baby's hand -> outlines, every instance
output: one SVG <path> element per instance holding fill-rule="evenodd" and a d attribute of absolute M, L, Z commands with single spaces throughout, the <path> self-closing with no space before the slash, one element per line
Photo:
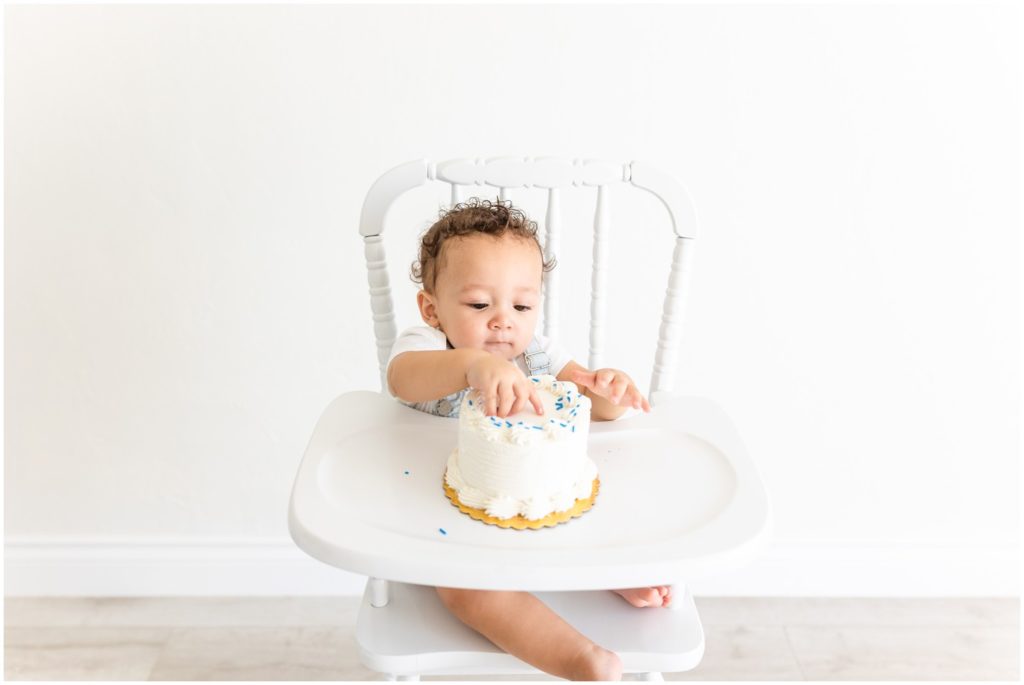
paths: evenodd
<path fill-rule="evenodd" d="M 544 409 L 534 383 L 527 378 L 519 368 L 507 360 L 493 354 L 485 353 L 472 363 L 466 373 L 466 378 L 469 386 L 480 391 L 484 404 L 484 414 L 504 417 L 520 412 L 530 403 L 539 415 L 543 415 Z"/>
<path fill-rule="evenodd" d="M 648 412 L 651 408 L 649 403 L 636 386 L 628 375 L 621 371 L 609 368 L 605 368 L 590 372 L 578 370 L 572 373 L 571 380 L 575 383 L 588 389 L 594 394 L 604 398 L 614 405 L 625 405 Z"/>

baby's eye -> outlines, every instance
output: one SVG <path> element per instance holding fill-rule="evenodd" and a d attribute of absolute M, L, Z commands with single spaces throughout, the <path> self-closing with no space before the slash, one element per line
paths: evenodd
<path fill-rule="evenodd" d="M 528 311 L 532 308 L 530 306 L 522 305 L 517 305 L 516 304 L 515 309 L 522 312 Z"/>
<path fill-rule="evenodd" d="M 469 303 L 468 307 L 469 306 L 475 309 L 482 310 L 480 309 L 486 308 L 487 304 L 485 303 Z"/>

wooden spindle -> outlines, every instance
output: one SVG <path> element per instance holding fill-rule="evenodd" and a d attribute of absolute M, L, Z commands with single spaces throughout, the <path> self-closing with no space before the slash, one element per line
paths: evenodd
<path fill-rule="evenodd" d="M 606 284 L 607 280 L 608 244 L 610 221 L 607 186 L 601 185 L 598 190 L 594 222 L 591 306 L 588 367 L 592 370 L 599 368 L 604 364 L 605 345 L 605 323 L 607 307 L 607 297 Z"/>
<path fill-rule="evenodd" d="M 665 297 L 654 365 L 652 373 L 650 392 L 653 405 L 655 392 L 671 390 L 673 385 L 677 350 L 680 338 L 683 308 L 690 271 L 694 240 L 688 238 L 676 237 L 671 269 Z"/>
<path fill-rule="evenodd" d="M 548 200 L 545 218 L 545 235 L 544 250 L 545 262 L 553 257 L 557 258 L 561 220 L 560 196 L 557 188 L 550 188 L 548 192 Z M 550 339 L 556 337 L 558 332 L 558 268 L 544 274 L 543 290 L 544 304 L 544 335 Z"/>
<path fill-rule="evenodd" d="M 381 235 L 364 237 L 364 252 L 367 268 L 368 279 L 381 384 L 381 391 L 385 392 L 387 388 L 386 373 L 386 363 L 397 334 L 396 330 L 394 310 L 386 265 L 386 255 Z"/>

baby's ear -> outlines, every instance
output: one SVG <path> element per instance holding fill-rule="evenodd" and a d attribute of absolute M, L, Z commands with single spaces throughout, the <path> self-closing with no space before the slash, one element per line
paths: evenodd
<path fill-rule="evenodd" d="M 432 295 L 426 291 L 421 289 L 417 294 L 417 304 L 423 321 L 432 327 L 438 327 L 439 323 L 436 310 L 436 303 Z"/>

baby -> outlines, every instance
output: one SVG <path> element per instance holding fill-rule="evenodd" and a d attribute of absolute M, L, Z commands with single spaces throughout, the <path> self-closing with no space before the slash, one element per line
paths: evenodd
<path fill-rule="evenodd" d="M 418 259 L 412 266 L 413 281 L 423 284 L 416 301 L 426 325 L 407 329 L 396 339 L 387 368 L 388 391 L 400 401 L 420 410 L 444 416 L 457 416 L 462 396 L 472 388 L 481 392 L 487 414 L 503 417 L 531 408 L 543 414 L 541 401 L 527 375 L 547 373 L 576 384 L 592 400 L 592 420 L 614 420 L 630 407 L 650 411 L 649 403 L 626 373 L 610 368 L 587 370 L 547 338 L 535 333 L 543 274 L 555 265 L 544 261 L 535 225 L 509 203 L 472 200 L 445 213 L 422 237 Z M 573 628 L 533 595 L 527 592 L 471 590 L 439 587 L 437 593 L 452 613 L 507 652 L 552 675 L 573 680 L 620 680 L 623 668 L 618 655 L 595 644 Z M 666 607 L 672 599 L 667 586 L 614 590 L 636 607 Z"/>

